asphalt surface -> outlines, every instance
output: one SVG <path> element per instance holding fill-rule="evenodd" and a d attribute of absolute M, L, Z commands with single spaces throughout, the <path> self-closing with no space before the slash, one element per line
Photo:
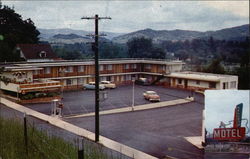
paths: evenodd
<path fill-rule="evenodd" d="M 203 151 L 197 148 L 185 140 L 183 137 L 194 136 L 201 136 L 201 126 L 202 112 L 203 106 L 192 101 L 191 103 L 175 106 L 163 108 L 141 111 L 135 112 L 101 116 L 100 119 L 100 134 L 104 136 L 152 155 L 163 159 L 166 155 L 179 158 L 194 159 L 203 158 Z M 88 117 L 82 118 L 67 119 L 67 121 L 76 125 L 84 128 L 94 132 L 94 117 Z"/>
<path fill-rule="evenodd" d="M 170 156 L 183 159 L 199 159 L 203 158 L 203 151 L 197 148 L 185 140 L 184 137 L 197 136 L 201 136 L 202 118 L 202 111 L 204 108 L 204 96 L 197 93 L 198 94 L 194 94 L 195 101 L 190 103 L 167 107 L 141 111 L 100 116 L 100 133 L 101 135 L 109 138 L 157 157 L 160 158 L 165 158 L 166 156 Z M 69 115 L 86 113 L 94 111 L 94 91 L 90 90 L 84 91 L 64 92 L 64 97 L 63 102 L 65 106 L 63 110 L 63 115 Z M 158 86 L 141 86 L 135 85 L 135 105 L 145 104 L 150 102 L 144 99 L 142 95 L 143 91 L 150 90 L 156 91 L 160 96 L 162 101 L 174 100 L 176 99 L 185 98 L 191 94 L 191 92 L 177 89 L 169 89 Z M 100 110 L 114 109 L 115 108 L 131 106 L 132 102 L 132 86 L 122 86 L 115 89 L 107 90 L 108 94 L 108 99 L 100 103 Z M 63 119 L 71 123 L 94 132 L 94 117 L 87 117 L 83 118 Z M 46 114 L 50 114 L 51 107 L 51 103 L 45 104 L 36 104 L 28 105 L 26 106 Z"/>
<path fill-rule="evenodd" d="M 95 108 L 95 90 L 80 90 L 82 91 L 64 92 L 63 95 L 63 99 L 62 101 L 64 105 L 63 114 L 66 115 L 84 114 L 85 113 L 94 112 Z M 103 110 L 118 108 L 123 107 L 127 107 L 132 105 L 132 85 L 126 86 L 121 86 L 115 89 L 107 89 L 104 91 L 100 91 L 100 93 L 107 92 L 107 100 L 101 100 L 100 105 L 100 111 Z M 144 91 L 151 90 L 156 91 L 160 95 L 161 101 L 166 101 L 178 99 L 185 98 L 191 94 L 191 92 L 182 90 L 171 89 L 167 89 L 160 86 L 147 86 L 135 85 L 135 105 L 149 104 L 150 102 L 144 99 L 142 95 Z M 52 103 L 45 103 L 41 104 L 27 104 L 26 106 L 33 109 L 46 114 L 50 114 L 52 107 Z"/>

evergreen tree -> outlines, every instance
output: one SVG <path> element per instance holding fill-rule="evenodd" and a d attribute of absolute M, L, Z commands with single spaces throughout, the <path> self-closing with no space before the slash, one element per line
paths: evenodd
<path fill-rule="evenodd" d="M 30 19 L 23 20 L 21 16 L 12 9 L 7 6 L 4 6 L 0 5 L 0 34 L 2 38 L 1 37 L 0 44 L 0 61 L 16 61 L 20 60 L 19 55 L 17 54 L 13 51 L 16 45 L 22 43 L 22 44 L 27 43 L 38 43 L 39 37 L 38 39 L 39 32 L 36 28 L 32 20 Z"/>

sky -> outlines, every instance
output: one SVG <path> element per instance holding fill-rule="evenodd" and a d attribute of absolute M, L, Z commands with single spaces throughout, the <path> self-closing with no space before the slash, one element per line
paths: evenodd
<path fill-rule="evenodd" d="M 112 20 L 101 20 L 99 26 L 101 31 L 105 31 L 122 33 L 126 33 L 149 28 L 156 30 L 173 30 L 177 29 L 188 30 L 202 31 L 217 30 L 225 28 L 237 26 L 245 24 L 249 24 L 249 0 L 227 1 L 167 1 L 169 0 L 161 1 L 149 1 L 151 0 L 143 1 L 144 0 L 136 1 L 129 0 L 127 1 L 116 0 L 106 1 L 69 1 L 71 0 L 63 1 L 53 1 L 49 0 L 43 1 L 29 1 L 25 0 L 19 1 L 14 1 L 2 0 L 3 4 L 14 8 L 17 13 L 21 14 L 24 19 L 31 18 L 38 28 L 51 29 L 65 28 L 89 31 L 92 31 L 94 27 L 94 20 L 81 20 L 81 17 L 88 16 L 93 16 L 97 14 L 101 17 L 105 17 L 107 16 L 112 18 Z"/>
<path fill-rule="evenodd" d="M 233 120 L 234 116 L 234 112 L 235 106 L 241 103 L 243 103 L 243 108 L 242 119 L 248 119 L 248 126 L 249 128 L 250 110 L 250 100 L 249 102 L 250 95 L 250 91 L 248 90 L 209 90 L 205 91 L 205 128 L 206 128 L 208 132 L 212 133 L 214 128 L 219 128 L 220 122 L 221 121 L 222 121 L 227 124 L 229 120 Z M 242 121 L 242 122 L 241 126 L 245 127 L 246 121 Z M 232 125 L 228 126 L 232 128 Z M 247 135 L 250 135 L 250 131 L 249 134 Z"/>

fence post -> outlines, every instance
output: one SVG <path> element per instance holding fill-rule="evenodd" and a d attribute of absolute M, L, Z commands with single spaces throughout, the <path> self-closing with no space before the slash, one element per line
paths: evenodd
<path fill-rule="evenodd" d="M 28 142 L 27 129 L 27 122 L 26 113 L 24 113 L 24 139 L 25 145 L 26 155 L 28 155 Z"/>
<path fill-rule="evenodd" d="M 83 137 L 80 144 L 79 142 L 79 138 L 78 141 L 78 159 L 84 159 L 84 146 Z"/>

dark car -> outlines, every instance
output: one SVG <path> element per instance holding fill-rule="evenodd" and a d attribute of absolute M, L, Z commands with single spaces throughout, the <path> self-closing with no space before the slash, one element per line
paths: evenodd
<path fill-rule="evenodd" d="M 135 79 L 135 84 L 147 86 L 151 84 L 150 83 L 147 78 L 140 78 L 136 80 Z"/>

